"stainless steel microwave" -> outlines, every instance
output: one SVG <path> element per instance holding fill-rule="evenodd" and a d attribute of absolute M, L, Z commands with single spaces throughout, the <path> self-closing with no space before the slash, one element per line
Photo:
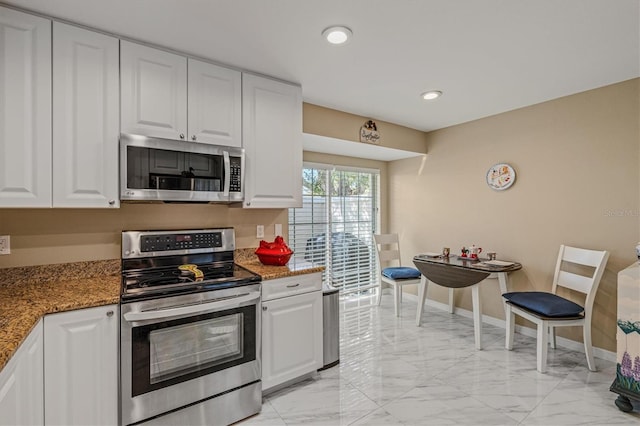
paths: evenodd
<path fill-rule="evenodd" d="M 127 134 L 120 134 L 120 200 L 183 202 L 242 202 L 244 193 L 243 182 L 245 161 L 243 148 L 221 146 L 202 143 L 182 141 Z"/>

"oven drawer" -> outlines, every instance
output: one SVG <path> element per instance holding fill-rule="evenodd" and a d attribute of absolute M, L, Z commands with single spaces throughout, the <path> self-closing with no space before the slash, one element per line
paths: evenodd
<path fill-rule="evenodd" d="M 262 281 L 262 300 L 266 301 L 314 291 L 322 290 L 322 275 L 321 271 L 316 273 L 306 274 L 271 280 Z"/>

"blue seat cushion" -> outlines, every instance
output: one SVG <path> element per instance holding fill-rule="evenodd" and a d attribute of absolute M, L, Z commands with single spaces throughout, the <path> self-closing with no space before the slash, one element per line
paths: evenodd
<path fill-rule="evenodd" d="M 421 274 L 417 269 L 410 267 L 387 267 L 382 270 L 382 275 L 388 278 L 396 280 L 401 279 L 412 279 L 419 278 Z"/>
<path fill-rule="evenodd" d="M 567 317 L 574 317 L 579 315 L 584 311 L 583 307 L 571 301 L 552 293 L 544 292 L 512 292 L 501 295 L 507 300 L 514 305 L 521 307 L 538 314 L 548 317 L 558 318 Z"/>

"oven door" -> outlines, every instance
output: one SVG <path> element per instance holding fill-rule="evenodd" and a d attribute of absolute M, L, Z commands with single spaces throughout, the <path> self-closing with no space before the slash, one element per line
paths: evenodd
<path fill-rule="evenodd" d="M 252 285 L 226 289 L 123 304 L 121 308 L 122 321 L 121 348 L 122 424 L 131 424 L 197 402 L 260 380 L 261 374 L 261 319 L 260 285 Z"/>

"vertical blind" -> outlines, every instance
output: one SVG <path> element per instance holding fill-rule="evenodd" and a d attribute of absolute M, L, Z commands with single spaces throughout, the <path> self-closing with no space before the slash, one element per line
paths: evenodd
<path fill-rule="evenodd" d="M 379 171 L 305 163 L 303 170 L 303 207 L 289 209 L 289 242 L 297 259 L 325 266 L 324 279 L 343 293 L 369 293 L 371 288 L 377 286 L 377 259 L 371 235 L 378 231 Z"/>

